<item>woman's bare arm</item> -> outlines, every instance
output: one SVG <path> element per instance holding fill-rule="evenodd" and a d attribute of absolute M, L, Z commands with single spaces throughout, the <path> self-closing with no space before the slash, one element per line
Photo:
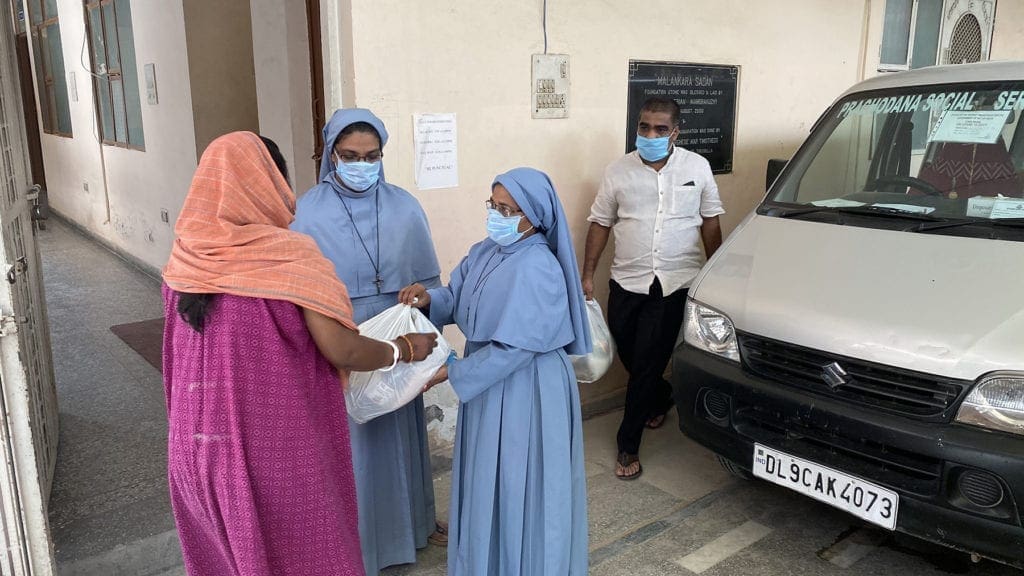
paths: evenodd
<path fill-rule="evenodd" d="M 319 350 L 336 369 L 350 371 L 371 371 L 391 366 L 393 362 L 393 348 L 386 342 L 362 336 L 333 319 L 318 312 L 303 308 L 306 324 Z M 399 343 L 400 360 L 406 362 L 423 360 L 436 347 L 436 334 L 406 334 L 413 347 L 411 358 L 408 345 L 403 342 Z"/>

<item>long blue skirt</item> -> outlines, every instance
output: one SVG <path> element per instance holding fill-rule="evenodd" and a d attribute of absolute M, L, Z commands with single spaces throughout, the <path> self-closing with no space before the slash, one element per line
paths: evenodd
<path fill-rule="evenodd" d="M 396 411 L 379 417 L 364 424 L 357 424 L 349 417 L 349 425 L 358 504 L 359 531 L 366 574 L 372 576 L 389 566 L 416 562 L 416 550 L 427 546 L 427 538 L 435 530 L 435 507 L 432 474 L 423 400 L 421 395 L 415 401 Z M 353 299 L 355 321 L 359 324 L 398 302 L 396 293 Z"/>
<path fill-rule="evenodd" d="M 587 575 L 588 544 L 585 475 L 580 400 L 572 365 L 562 350 L 542 355 L 469 401 L 460 405 L 454 454 L 448 554 L 448 574 L 452 576 L 564 576 Z M 482 346 L 471 341 L 466 348 L 467 356 Z"/>

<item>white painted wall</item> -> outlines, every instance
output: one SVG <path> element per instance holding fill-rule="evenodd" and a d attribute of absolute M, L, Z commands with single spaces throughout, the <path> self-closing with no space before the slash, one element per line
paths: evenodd
<path fill-rule="evenodd" d="M 997 0 L 995 11 L 995 18 L 990 58 L 994 60 L 1019 60 L 1024 59 L 1024 3 L 1020 0 Z"/>
<path fill-rule="evenodd" d="M 90 58 L 85 42 L 85 28 L 81 0 L 57 0 L 66 71 L 75 71 L 78 101 L 70 103 L 74 138 L 42 134 L 42 143 L 50 203 L 56 210 L 112 245 L 155 269 L 164 265 L 173 239 L 173 226 L 197 163 L 186 57 L 183 14 L 181 2 L 133 2 L 131 7 L 139 81 L 144 90 L 143 65 L 155 63 L 159 98 L 158 105 L 147 105 L 143 91 L 142 116 L 145 135 L 145 152 L 100 145 L 94 110 L 92 85 L 89 74 Z M 169 223 L 160 222 L 161 208 L 169 210 Z"/>
<path fill-rule="evenodd" d="M 355 99 L 353 92 L 354 77 L 352 55 L 352 11 L 351 0 L 322 0 L 320 9 L 325 92 L 327 118 L 331 116 L 331 111 L 351 104 Z"/>
<path fill-rule="evenodd" d="M 318 166 L 311 158 L 314 152 L 314 128 L 311 108 L 312 94 L 309 59 L 308 33 L 304 0 L 251 0 L 254 53 L 260 129 L 261 134 L 273 139 L 279 146 L 288 163 L 294 188 L 300 194 L 315 185 Z"/>

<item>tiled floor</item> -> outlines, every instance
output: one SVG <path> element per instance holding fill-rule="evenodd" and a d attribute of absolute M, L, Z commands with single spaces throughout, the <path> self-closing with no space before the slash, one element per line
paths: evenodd
<path fill-rule="evenodd" d="M 110 332 L 109 326 L 162 316 L 159 283 L 60 221 L 52 220 L 38 236 L 42 258 L 58 394 L 60 425 L 58 458 L 49 510 L 56 557 L 63 573 L 78 562 L 174 529 L 166 482 L 166 418 L 161 374 Z"/>
<path fill-rule="evenodd" d="M 615 412 L 590 419 L 584 422 L 590 539 L 590 574 L 594 576 L 678 576 L 845 575 L 937 576 L 966 569 L 968 560 L 962 555 L 948 555 L 944 550 L 861 527 L 851 516 L 767 483 L 735 480 L 722 470 L 712 455 L 679 434 L 675 412 L 662 429 L 646 432 L 641 454 L 645 473 L 636 481 L 624 482 L 614 478 L 614 437 L 622 412 Z M 445 575 L 445 553 L 430 546 L 419 555 L 417 564 L 390 568 L 385 575 Z M 973 566 L 970 572 L 974 576 L 1019 575 L 1018 571 L 989 561 Z M 828 552 L 844 551 L 837 560 L 827 562 Z M 850 542 L 871 541 L 859 551 Z M 848 567 L 838 560 L 851 560 Z"/>

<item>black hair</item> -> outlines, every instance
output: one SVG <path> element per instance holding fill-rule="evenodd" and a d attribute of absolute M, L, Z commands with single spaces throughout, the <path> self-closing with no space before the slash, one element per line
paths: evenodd
<path fill-rule="evenodd" d="M 264 136 L 260 135 L 259 137 L 263 143 L 278 169 L 286 181 L 289 179 L 289 175 L 286 161 L 276 143 L 272 140 Z"/>
<path fill-rule="evenodd" d="M 187 322 L 196 332 L 201 332 L 214 294 L 204 293 L 186 293 L 178 292 L 177 311 L 183 320 Z M 287 182 L 289 177 L 287 163 L 275 141 L 261 135 L 260 138 L 274 162 L 277 168 Z"/>
<path fill-rule="evenodd" d="M 680 108 L 678 104 L 674 99 L 663 97 L 650 97 L 644 101 L 640 111 L 659 112 L 665 112 L 669 113 L 673 127 L 678 126 L 680 115 Z"/>
<path fill-rule="evenodd" d="M 205 293 L 186 293 L 178 292 L 178 296 L 177 311 L 183 320 L 187 322 L 195 331 L 202 332 L 205 319 L 213 294 Z"/>
<path fill-rule="evenodd" d="M 348 125 L 341 131 L 331 146 L 331 152 L 333 149 L 342 138 L 354 133 L 364 133 L 371 134 L 377 137 L 379 149 L 383 147 L 381 136 L 374 126 L 366 122 L 359 121 Z"/>

